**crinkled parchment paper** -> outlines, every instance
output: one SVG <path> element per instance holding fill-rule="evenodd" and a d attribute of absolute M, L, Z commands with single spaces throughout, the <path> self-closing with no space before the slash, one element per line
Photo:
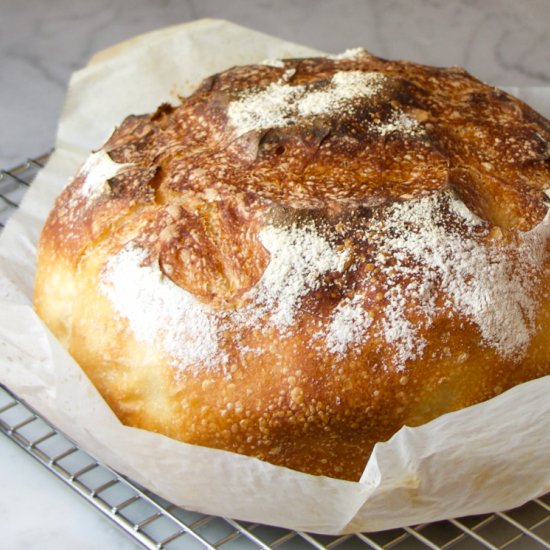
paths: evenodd
<path fill-rule="evenodd" d="M 550 377 L 523 384 L 487 402 L 442 417 L 422 427 L 401 429 L 390 441 L 377 445 L 360 482 L 356 483 L 307 475 L 236 454 L 179 443 L 164 436 L 121 425 L 80 369 L 35 315 L 31 304 L 37 236 L 56 195 L 92 149 L 100 146 L 115 125 L 129 114 L 151 112 L 161 101 L 177 102 L 177 95 L 187 95 L 202 78 L 236 64 L 255 62 L 268 58 L 305 56 L 318 52 L 218 20 L 205 20 L 144 35 L 97 55 L 91 65 L 75 74 L 70 85 L 53 157 L 34 183 L 21 206 L 4 231 L 0 241 L 0 380 L 101 460 L 173 502 L 202 512 L 291 528 L 331 534 L 364 530 L 377 530 L 451 517 L 511 508 L 550 490 Z M 544 89 L 513 89 L 515 93 L 549 116 L 550 92 Z"/>

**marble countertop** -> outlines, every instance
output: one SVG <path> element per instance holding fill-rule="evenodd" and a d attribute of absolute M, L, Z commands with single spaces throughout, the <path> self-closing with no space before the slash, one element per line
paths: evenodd
<path fill-rule="evenodd" d="M 7 169 L 52 147 L 66 87 L 72 72 L 83 66 L 94 52 L 137 34 L 160 27 L 204 17 L 223 18 L 272 34 L 330 52 L 338 52 L 350 47 L 363 46 L 378 55 L 393 58 L 404 58 L 437 65 L 461 65 L 480 78 L 495 85 L 550 85 L 550 5 L 547 0 L 460 0 L 449 2 L 442 0 L 162 0 L 26 0 L 2 0 L 0 8 L 0 167 Z M 0 515 L 4 521 L 0 546 L 8 548 L 135 548 L 136 544 L 0 434 Z"/>
<path fill-rule="evenodd" d="M 0 515 L 2 526 L 2 533 L 0 537 L 0 548 L 11 549 L 20 549 L 92 550 L 99 548 L 114 550 L 134 550 L 141 547 L 116 526 L 95 510 L 85 501 L 39 464 L 5 436 L 0 433 Z"/>

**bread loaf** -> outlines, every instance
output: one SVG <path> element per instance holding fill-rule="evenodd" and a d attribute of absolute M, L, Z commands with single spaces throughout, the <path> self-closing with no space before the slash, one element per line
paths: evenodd
<path fill-rule="evenodd" d="M 513 386 L 550 373 L 549 220 L 546 189 L 550 189 L 549 122 L 522 102 L 457 68 L 443 69 L 374 57 L 361 49 L 333 57 L 268 61 L 260 65 L 236 67 L 207 79 L 177 106 L 161 105 L 154 114 L 127 117 L 98 152 L 94 152 L 60 195 L 44 227 L 39 245 L 34 304 L 39 314 L 81 366 L 122 422 L 190 443 L 241 453 L 308 473 L 357 481 L 375 444 L 386 440 L 404 425 L 418 426 L 443 414 L 489 399 Z"/>

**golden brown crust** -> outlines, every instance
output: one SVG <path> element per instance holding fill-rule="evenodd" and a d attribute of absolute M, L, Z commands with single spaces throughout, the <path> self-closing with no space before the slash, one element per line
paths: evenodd
<path fill-rule="evenodd" d="M 35 294 L 36 310 L 65 343 L 122 421 L 189 442 L 234 451 L 311 473 L 358 479 L 375 443 L 386 440 L 403 425 L 418 425 L 447 412 L 487 399 L 518 383 L 550 373 L 550 347 L 543 335 L 549 328 L 548 274 L 545 190 L 550 188 L 549 123 L 517 99 L 478 81 L 459 68 L 443 69 L 380 59 L 363 52 L 352 57 L 288 60 L 279 66 L 260 65 L 235 68 L 208 79 L 178 107 L 163 105 L 153 115 L 129 116 L 59 197 L 41 236 Z M 266 89 L 297 102 L 271 106 L 283 114 L 262 127 L 254 110 Z M 119 288 L 125 272 L 128 286 L 156 282 L 167 313 L 157 312 L 154 291 Z M 277 266 L 307 287 L 278 292 Z M 334 100 L 339 80 L 364 85 L 357 94 Z M 309 261 L 297 268 L 283 258 L 285 248 L 300 250 Z M 167 337 L 145 333 L 148 326 L 140 314 L 140 300 L 153 309 L 151 327 Z M 504 323 L 500 308 L 511 307 L 516 325 Z M 492 279 L 507 301 L 502 303 L 486 283 Z M 179 288 L 187 306 L 170 304 Z M 322 111 L 317 105 L 332 97 L 333 104 Z M 428 218 L 415 218 L 416 204 Z M 424 244 L 433 234 L 446 236 L 442 239 Z M 180 314 L 183 328 L 171 327 Z M 118 300 L 113 289 L 129 294 Z M 89 174 L 104 174 L 101 182 Z"/>

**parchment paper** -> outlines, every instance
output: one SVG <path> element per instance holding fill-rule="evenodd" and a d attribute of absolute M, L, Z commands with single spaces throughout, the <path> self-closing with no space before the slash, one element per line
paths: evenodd
<path fill-rule="evenodd" d="M 95 456 L 176 504 L 202 512 L 296 529 L 331 534 L 384 529 L 446 518 L 511 508 L 550 490 L 550 376 L 520 385 L 489 401 L 440 418 L 419 428 L 404 428 L 389 441 L 377 445 L 359 483 L 307 475 L 235 454 L 176 442 L 163 436 L 121 425 L 77 365 L 37 317 L 31 306 L 36 244 L 42 223 L 60 190 L 93 148 L 98 148 L 125 115 L 153 111 L 161 101 L 175 102 L 178 94 L 187 95 L 202 78 L 236 64 L 255 62 L 268 58 L 306 56 L 318 52 L 218 20 L 203 20 L 147 34 L 97 55 L 90 66 L 76 73 L 71 81 L 60 126 L 54 155 L 38 176 L 19 209 L 5 229 L 0 240 L 0 380 L 37 409 Z M 513 89 L 515 93 L 549 116 L 550 112 L 550 89 Z"/>

